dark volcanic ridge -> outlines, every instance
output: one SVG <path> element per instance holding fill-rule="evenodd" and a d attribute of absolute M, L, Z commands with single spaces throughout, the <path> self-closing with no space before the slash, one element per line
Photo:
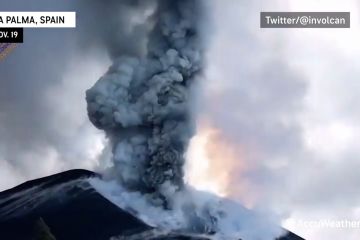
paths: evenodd
<path fill-rule="evenodd" d="M 190 240 L 205 239 L 213 239 L 211 235 L 205 235 L 190 233 L 170 231 L 155 228 L 147 224 L 137 217 L 114 204 L 104 197 L 92 187 L 88 180 L 101 177 L 99 174 L 85 170 L 72 170 L 42 178 L 26 182 L 13 188 L 0 193 L 0 239 L 5 240 L 32 240 L 36 231 L 36 224 L 41 219 L 43 220 L 57 240 L 77 240 L 81 239 L 94 240 L 106 240 L 110 239 L 115 240 L 119 239 L 136 240 L 151 239 L 155 240 L 166 239 L 186 239 Z M 281 238 L 281 240 L 303 240 L 294 234 L 289 232 L 286 236 Z"/>

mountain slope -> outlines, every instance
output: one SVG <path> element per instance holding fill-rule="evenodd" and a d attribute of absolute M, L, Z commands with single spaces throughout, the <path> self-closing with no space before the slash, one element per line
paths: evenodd
<path fill-rule="evenodd" d="M 128 213 L 112 203 L 100 194 L 88 183 L 87 178 L 99 177 L 99 175 L 90 171 L 82 170 L 71 170 L 65 172 L 42 178 L 26 182 L 18 186 L 0 193 L 0 240 L 33 240 L 37 230 L 36 225 L 41 218 L 50 229 L 51 233 L 55 236 L 57 240 L 106 240 L 118 235 L 118 239 L 136 240 L 145 239 L 206 239 L 206 237 L 200 236 L 189 235 L 182 233 L 176 233 L 162 232 L 152 228 L 139 219 Z M 299 240 L 303 239 L 289 232 L 288 236 L 281 238 L 281 240 Z"/>

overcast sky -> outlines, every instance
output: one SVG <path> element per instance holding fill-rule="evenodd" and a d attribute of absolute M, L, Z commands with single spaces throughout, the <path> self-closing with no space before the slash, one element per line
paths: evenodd
<path fill-rule="evenodd" d="M 212 119 L 214 125 L 221 130 L 222 136 L 228 144 L 234 144 L 237 149 L 252 149 L 257 155 L 241 158 L 256 166 L 246 176 L 233 173 L 230 181 L 233 187 L 232 191 L 236 198 L 238 188 L 242 182 L 250 181 L 249 185 L 257 194 L 260 190 L 263 195 L 261 200 L 288 214 L 285 226 L 309 239 L 357 239 L 360 234 L 360 229 L 303 228 L 295 223 L 304 220 L 360 220 L 359 200 L 360 192 L 358 185 L 360 178 L 357 170 L 360 164 L 359 131 L 359 112 L 357 104 L 360 100 L 359 65 L 360 50 L 359 3 L 355 1 L 259 1 L 247 2 L 229 1 L 215 1 L 215 23 L 216 29 L 209 52 L 208 84 L 206 92 L 210 94 L 206 99 L 213 102 L 204 113 Z M 351 29 L 258 29 L 259 11 L 287 11 L 351 11 L 352 16 Z M 240 194 L 241 199 L 247 198 L 242 195 L 252 194 L 251 190 Z"/>
<path fill-rule="evenodd" d="M 235 167 L 231 172 L 229 195 L 244 201 L 248 200 L 236 187 L 246 182 L 249 188 L 245 195 L 253 197 L 282 214 L 285 226 L 309 240 L 346 239 L 357 240 L 360 235 L 360 229 L 304 228 L 295 223 L 301 220 L 360 220 L 360 175 L 358 171 L 360 167 L 360 133 L 359 129 L 360 111 L 358 105 L 360 101 L 360 51 L 359 4 L 357 0 L 260 0 L 254 1 L 226 0 L 213 0 L 210 9 L 213 22 L 209 31 L 208 65 L 202 91 L 200 116 L 211 122 L 212 126 L 221 131 L 221 138 L 235 148 L 245 149 L 249 154 L 240 160 L 253 167 L 243 175 Z M 0 191 L 27 180 L 73 168 L 95 169 L 101 164 L 98 160 L 104 143 L 104 135 L 92 126 L 86 115 L 85 91 L 105 72 L 110 62 L 105 50 L 82 44 L 81 29 L 80 25 L 77 29 L 26 29 L 23 44 L 17 46 L 6 59 L 0 62 Z M 259 29 L 259 11 L 288 11 L 351 11 L 352 16 L 351 29 Z M 28 10 L 72 10 L 78 8 L 69 1 L 39 0 L 30 2 L 26 0 L 4 0 L 1 5 L 1 10 L 23 11 Z"/>

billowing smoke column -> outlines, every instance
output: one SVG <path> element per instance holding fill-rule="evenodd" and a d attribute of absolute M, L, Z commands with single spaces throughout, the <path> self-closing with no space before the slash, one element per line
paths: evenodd
<path fill-rule="evenodd" d="M 150 193 L 160 199 L 164 199 L 172 192 L 180 189 L 184 186 L 183 177 L 184 154 L 193 133 L 193 126 L 190 108 L 191 104 L 191 90 L 202 67 L 203 62 L 202 53 L 203 49 L 199 29 L 201 11 L 200 0 L 163 0 L 158 2 L 157 8 L 149 21 L 153 21 L 153 27 L 148 36 L 148 41 L 145 56 L 120 56 L 115 58 L 112 65 L 108 71 L 86 94 L 88 106 L 88 114 L 91 121 L 97 128 L 104 130 L 111 141 L 113 152 L 114 173 L 121 183 L 130 190 L 139 191 L 143 193 Z"/>

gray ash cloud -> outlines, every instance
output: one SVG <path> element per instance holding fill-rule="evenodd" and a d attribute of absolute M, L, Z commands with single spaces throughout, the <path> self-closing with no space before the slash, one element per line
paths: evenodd
<path fill-rule="evenodd" d="M 184 186 L 183 177 L 184 155 L 194 128 L 191 115 L 192 95 L 192 88 L 203 66 L 203 47 L 201 33 L 199 29 L 202 14 L 200 1 L 192 0 L 178 0 L 174 1 L 158 1 L 152 14 L 142 23 L 131 22 L 133 25 L 128 33 L 129 36 L 139 29 L 151 29 L 146 35 L 146 39 L 139 38 L 138 40 L 147 42 L 144 54 L 138 51 L 134 54 L 111 52 L 112 46 L 108 46 L 114 60 L 108 71 L 86 94 L 88 106 L 88 114 L 91 121 L 97 128 L 104 130 L 111 140 L 113 155 L 114 173 L 119 181 L 128 189 L 148 193 L 165 198 L 174 191 L 180 190 Z M 149 3 L 147 11 L 152 11 Z"/>

